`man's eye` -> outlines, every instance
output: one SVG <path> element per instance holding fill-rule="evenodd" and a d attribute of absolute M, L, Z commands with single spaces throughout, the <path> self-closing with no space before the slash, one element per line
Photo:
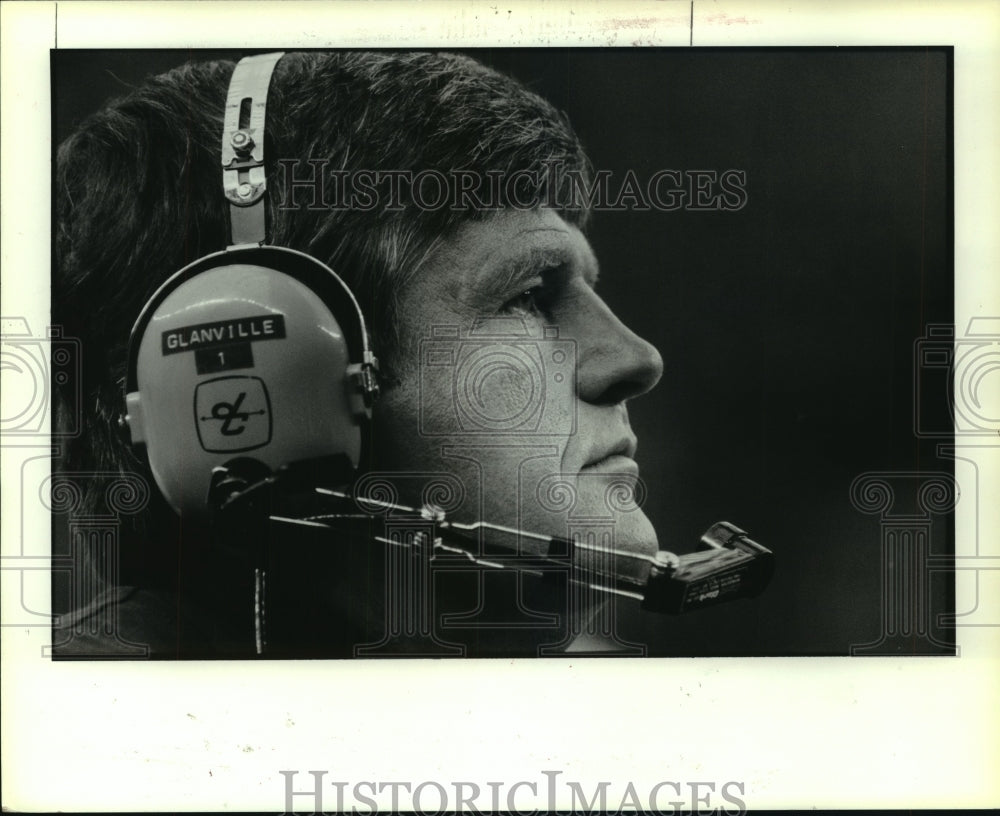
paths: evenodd
<path fill-rule="evenodd" d="M 548 298 L 544 286 L 536 286 L 522 292 L 518 295 L 504 303 L 499 312 L 505 314 L 514 314 L 518 313 L 543 316 L 548 314 Z"/>

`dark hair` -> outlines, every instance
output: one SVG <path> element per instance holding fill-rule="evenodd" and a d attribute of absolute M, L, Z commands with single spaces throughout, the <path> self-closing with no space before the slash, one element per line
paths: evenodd
<path fill-rule="evenodd" d="M 199 257 L 227 246 L 228 208 L 221 193 L 220 150 L 223 110 L 233 62 L 189 63 L 156 78 L 87 119 L 58 149 L 55 194 L 57 211 L 56 264 L 53 285 L 53 322 L 83 343 L 81 436 L 71 442 L 61 465 L 68 471 L 145 471 L 118 429 L 129 329 L 147 299 L 169 275 Z M 284 170 L 308 178 L 317 167 L 331 178 L 336 171 L 385 170 L 465 170 L 508 177 L 557 165 L 589 179 L 589 167 L 581 145 L 563 115 L 517 82 L 461 55 L 430 53 L 339 52 L 288 54 L 278 63 L 268 96 L 267 153 Z M 273 243 L 309 253 L 331 266 L 353 287 L 371 328 L 376 352 L 391 369 L 400 291 L 435 246 L 465 221 L 487 217 L 489 212 L 476 207 L 422 209 L 405 196 L 399 209 L 388 208 L 384 196 L 373 210 L 296 206 L 273 193 L 269 199 Z M 567 221 L 583 227 L 588 209 L 576 204 L 558 207 Z M 57 393 L 59 416 L 75 404 Z M 281 191 L 274 164 L 269 169 L 271 191 Z M 527 190 L 540 202 L 544 189 Z"/>

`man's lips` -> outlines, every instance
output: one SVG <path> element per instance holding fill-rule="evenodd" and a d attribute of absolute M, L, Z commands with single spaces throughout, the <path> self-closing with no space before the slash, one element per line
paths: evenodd
<path fill-rule="evenodd" d="M 605 473 L 625 473 L 634 475 L 638 475 L 639 468 L 635 460 L 630 457 L 620 453 L 612 453 L 594 462 L 587 464 L 582 468 L 581 472 Z"/>
<path fill-rule="evenodd" d="M 606 444 L 596 446 L 586 460 L 582 469 L 584 471 L 638 473 L 638 467 L 633 458 L 637 448 L 637 439 L 632 434 L 618 438 Z"/>

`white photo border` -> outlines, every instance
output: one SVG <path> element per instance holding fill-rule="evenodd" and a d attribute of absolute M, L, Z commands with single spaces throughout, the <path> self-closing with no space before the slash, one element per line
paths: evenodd
<path fill-rule="evenodd" d="M 546 806 L 543 771 L 558 771 L 590 790 L 603 779 L 620 791 L 630 781 L 640 793 L 661 782 L 741 782 L 747 808 L 868 807 L 988 807 L 1000 800 L 997 687 L 1000 625 L 958 626 L 959 658 L 824 658 L 472 661 L 367 662 L 55 663 L 40 657 L 46 628 L 3 628 L 3 805 L 13 810 L 283 810 L 285 769 L 299 770 L 298 790 L 309 786 L 307 770 L 327 770 L 329 780 L 475 782 L 527 780 L 539 784 L 536 800 L 524 789 L 516 797 L 521 807 Z M 954 45 L 956 326 L 1000 314 L 1000 161 L 1000 7 L 991 2 L 749 2 L 741 1 L 404 3 L 335 3 L 10 2 L 2 4 L 2 314 L 24 316 L 32 327 L 47 326 L 50 256 L 50 48 L 168 47 L 547 46 Z M 997 518 L 960 502 L 955 520 L 959 548 L 971 541 L 992 559 L 973 584 L 959 579 L 957 610 L 977 607 L 978 620 L 1000 622 L 1000 548 L 994 538 Z M 23 555 L 23 540 L 47 542 L 48 518 L 25 519 L 8 495 L 3 508 L 3 556 Z M 967 451 L 979 466 L 981 496 L 1000 495 L 996 446 Z M 5 483 L 14 453 L 3 450 Z M 5 623 L 16 597 L 2 599 Z M 44 543 L 29 554 L 44 560 Z"/>

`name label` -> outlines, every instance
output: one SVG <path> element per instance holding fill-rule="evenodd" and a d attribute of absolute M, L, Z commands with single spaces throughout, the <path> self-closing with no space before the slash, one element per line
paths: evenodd
<path fill-rule="evenodd" d="M 162 351 L 163 355 L 242 343 L 286 338 L 283 314 L 240 318 L 217 322 L 193 325 L 162 332 Z"/>

